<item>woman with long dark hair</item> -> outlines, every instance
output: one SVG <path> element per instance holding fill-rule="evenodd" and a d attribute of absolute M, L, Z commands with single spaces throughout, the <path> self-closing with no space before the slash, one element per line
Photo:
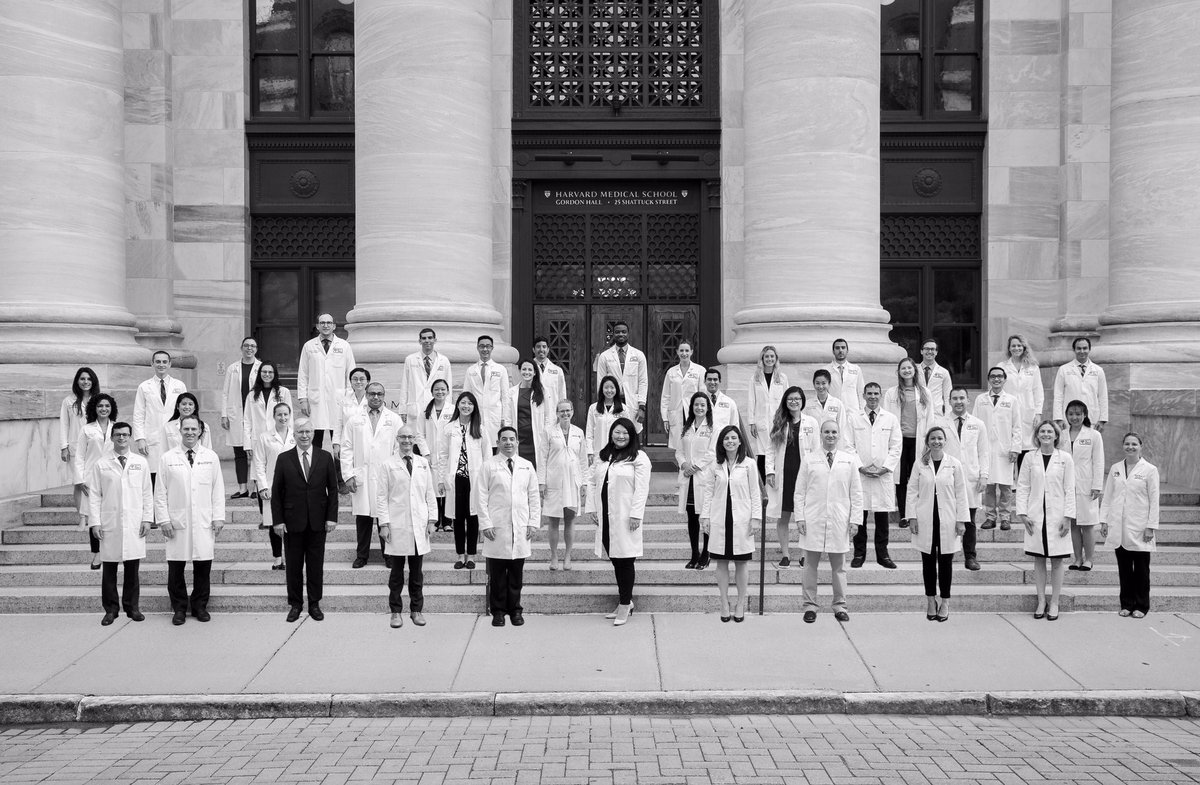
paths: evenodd
<path fill-rule="evenodd" d="M 492 441 L 482 427 L 482 418 L 477 399 L 473 393 L 464 391 L 457 397 L 453 416 L 445 428 L 438 463 L 441 468 L 441 477 L 438 490 L 446 499 L 446 515 L 452 518 L 457 558 L 453 569 L 475 569 L 474 557 L 477 552 L 479 528 L 476 500 L 476 494 L 472 492 L 473 484 L 477 479 L 484 459 L 492 456 Z"/>
<path fill-rule="evenodd" d="M 589 465 L 593 464 L 596 455 L 605 444 L 610 428 L 617 418 L 626 415 L 626 406 L 621 386 L 616 377 L 610 375 L 602 378 L 598 387 L 595 405 L 588 408 L 587 420 L 585 430 L 585 442 Z"/>
<path fill-rule="evenodd" d="M 520 382 L 509 389 L 509 394 L 505 402 L 506 406 L 505 419 L 516 429 L 518 437 L 518 455 L 534 464 L 536 469 L 544 460 L 544 439 L 548 423 L 545 405 L 546 399 L 538 366 L 533 360 L 525 359 L 518 364 Z"/>
<path fill-rule="evenodd" d="M 651 462 L 639 446 L 639 437 L 634 423 L 628 417 L 620 417 L 611 425 L 606 446 L 601 450 L 593 469 L 591 506 L 598 525 L 595 546 L 595 555 L 609 558 L 613 566 L 619 594 L 617 608 L 605 617 L 612 619 L 614 626 L 625 625 L 633 611 L 633 593 L 636 577 L 635 560 L 643 555 L 642 524 L 649 492 Z"/>
<path fill-rule="evenodd" d="M 697 392 L 692 395 L 687 408 L 687 415 L 681 426 L 681 435 L 675 455 L 679 471 L 678 479 L 677 510 L 687 515 L 687 528 L 691 549 L 691 556 L 684 569 L 704 569 L 709 565 L 708 547 L 709 537 L 705 534 L 701 548 L 701 536 L 700 511 L 704 501 L 703 488 L 704 472 L 714 458 L 714 443 L 710 400 L 705 392 Z"/>
<path fill-rule="evenodd" d="M 75 497 L 79 499 L 78 508 L 81 526 L 89 531 L 90 546 L 93 556 L 91 569 L 98 571 L 101 567 L 99 540 L 92 534 L 87 522 L 90 506 L 88 482 L 95 464 L 104 457 L 112 453 L 111 431 L 118 414 L 117 402 L 109 394 L 97 393 L 89 398 L 85 410 L 85 423 L 78 433 L 72 459 Z"/>
<path fill-rule="evenodd" d="M 753 555 L 756 522 L 761 523 L 763 511 L 756 464 L 748 455 L 746 439 L 737 425 L 729 425 L 722 429 L 716 441 L 715 460 L 706 470 L 704 502 L 700 516 L 702 528 L 706 535 L 715 534 L 715 542 L 710 557 L 716 561 L 717 582 L 720 596 L 721 621 L 743 622 L 747 606 L 748 564 Z M 730 561 L 734 564 L 738 599 L 735 608 L 731 612 L 728 593 Z"/>
<path fill-rule="evenodd" d="M 78 438 L 79 433 L 86 421 L 86 407 L 91 397 L 101 392 L 99 381 L 94 371 L 88 367 L 81 367 L 75 373 L 71 388 L 71 394 L 64 397 L 60 407 L 59 423 L 60 427 L 60 458 L 65 463 L 70 463 L 72 459 L 72 452 Z"/>
<path fill-rule="evenodd" d="M 260 436 L 273 427 L 275 408 L 280 404 L 286 404 L 292 411 L 292 397 L 290 391 L 281 385 L 277 367 L 273 362 L 263 361 L 259 367 L 252 385 L 243 406 L 243 441 L 247 451 L 252 451 Z"/>
<path fill-rule="evenodd" d="M 1071 527 L 1073 563 L 1068 566 L 1070 570 L 1090 571 L 1093 566 L 1095 540 L 1094 535 L 1095 526 L 1099 521 L 1100 501 L 1105 481 L 1104 448 L 1100 432 L 1092 428 L 1087 406 L 1082 401 L 1074 400 L 1067 405 L 1065 413 L 1068 427 L 1064 434 L 1070 445 L 1070 452 L 1075 465 L 1076 517 Z"/>
<path fill-rule="evenodd" d="M 200 421 L 201 432 L 200 445 L 212 449 L 211 442 L 211 431 L 201 418 L 197 396 L 189 392 L 180 394 L 176 399 L 173 414 L 163 426 L 161 443 L 164 453 L 181 445 L 183 440 L 180 429 L 181 417 L 194 416 Z"/>
<path fill-rule="evenodd" d="M 778 566 L 782 568 L 790 567 L 789 522 L 792 517 L 796 482 L 804 457 L 818 446 L 818 425 L 814 418 L 804 413 L 806 397 L 801 387 L 793 386 L 785 389 L 773 418 L 770 434 L 771 449 L 767 453 L 765 464 L 768 505 L 766 515 L 777 520 L 777 541 L 781 557 Z M 804 566 L 802 555 L 798 566 Z"/>

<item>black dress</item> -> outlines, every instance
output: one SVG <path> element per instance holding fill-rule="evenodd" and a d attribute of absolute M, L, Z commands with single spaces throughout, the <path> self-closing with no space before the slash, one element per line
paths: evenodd
<path fill-rule="evenodd" d="M 714 537 L 710 542 L 709 554 L 711 559 L 729 561 L 748 561 L 754 556 L 752 552 L 741 554 L 733 554 L 734 548 L 734 537 L 733 533 L 734 523 L 732 508 L 731 487 L 727 485 L 724 522 L 724 537 Z M 721 542 L 723 548 L 719 551 L 713 551 L 711 543 L 714 541 Z"/>
<path fill-rule="evenodd" d="M 532 393 L 532 388 L 519 388 L 519 394 L 517 410 L 518 455 L 536 465 L 536 454 L 535 439 L 533 430 Z"/>
<path fill-rule="evenodd" d="M 799 443 L 800 433 L 800 422 L 789 422 L 785 446 L 785 450 L 782 483 L 781 512 L 794 512 L 794 503 L 795 487 L 802 460 Z"/>

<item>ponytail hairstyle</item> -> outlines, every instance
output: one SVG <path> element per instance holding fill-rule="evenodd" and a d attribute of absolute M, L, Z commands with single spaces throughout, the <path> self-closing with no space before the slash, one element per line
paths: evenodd
<path fill-rule="evenodd" d="M 1082 424 L 1086 427 L 1090 428 L 1092 424 L 1090 420 L 1089 411 L 1086 403 L 1079 400 L 1071 400 L 1064 411 L 1064 414 L 1068 412 L 1073 408 L 1081 409 L 1083 413 L 1083 417 Z"/>
<path fill-rule="evenodd" d="M 436 401 L 433 397 L 431 397 L 425 408 L 424 415 L 425 419 L 431 419 Z M 440 383 L 447 388 L 447 394 L 449 391 L 449 383 L 444 379 L 439 378 L 433 381 L 430 386 L 431 393 L 435 386 Z"/>

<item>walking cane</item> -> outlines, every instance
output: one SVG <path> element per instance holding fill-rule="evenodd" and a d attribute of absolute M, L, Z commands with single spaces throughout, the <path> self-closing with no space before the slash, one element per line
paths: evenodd
<path fill-rule="evenodd" d="M 759 616 L 764 614 L 765 580 L 766 542 L 766 517 L 765 512 L 767 503 L 765 497 L 762 502 L 762 507 L 763 513 L 761 519 L 760 546 Z"/>

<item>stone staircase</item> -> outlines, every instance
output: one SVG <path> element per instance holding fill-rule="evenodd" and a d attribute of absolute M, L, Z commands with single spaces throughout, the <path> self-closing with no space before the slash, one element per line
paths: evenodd
<path fill-rule="evenodd" d="M 0 532 L 0 613 L 88 612 L 99 610 L 99 573 L 89 569 L 90 555 L 68 493 L 46 493 L 41 508 L 23 512 L 23 525 Z M 715 570 L 694 571 L 682 568 L 690 555 L 683 516 L 675 512 L 672 474 L 656 471 L 645 526 L 645 554 L 638 564 L 637 608 L 647 611 L 703 612 L 716 610 Z M 271 570 L 266 533 L 257 529 L 259 514 L 252 500 L 228 501 L 230 519 L 217 544 L 210 609 L 214 611 L 286 611 L 284 572 Z M 1158 549 L 1152 563 L 1154 609 L 1165 611 L 1200 611 L 1200 492 L 1164 487 Z M 536 537 L 533 557 L 526 562 L 524 604 L 531 613 L 579 613 L 611 610 L 616 592 L 610 564 L 592 555 L 593 527 L 579 527 L 571 571 L 549 571 L 545 532 Z M 1023 554 L 1021 532 L 993 530 L 979 532 L 978 554 L 983 570 L 971 573 L 956 562 L 954 589 L 956 611 L 1033 611 L 1033 562 Z M 386 572 L 374 548 L 370 565 L 353 571 L 353 516 L 344 508 L 326 549 L 324 608 L 334 611 L 386 612 Z M 916 611 L 924 609 L 919 554 L 909 546 L 909 532 L 893 527 L 891 554 L 900 568 L 887 571 L 872 562 L 849 573 L 852 611 Z M 482 613 L 486 578 L 481 557 L 478 570 L 455 570 L 452 534 L 435 534 L 433 552 L 425 560 L 426 611 Z M 1112 550 L 1098 547 L 1095 569 L 1089 573 L 1066 572 L 1062 610 L 1115 610 L 1117 601 L 1117 574 Z M 799 612 L 801 599 L 801 570 L 775 568 L 774 527 L 768 524 L 765 611 Z M 141 569 L 143 611 L 167 611 L 165 552 L 160 535 L 152 533 Z M 752 612 L 758 612 L 758 560 L 751 563 Z M 822 583 L 828 584 L 828 569 L 822 568 Z"/>

